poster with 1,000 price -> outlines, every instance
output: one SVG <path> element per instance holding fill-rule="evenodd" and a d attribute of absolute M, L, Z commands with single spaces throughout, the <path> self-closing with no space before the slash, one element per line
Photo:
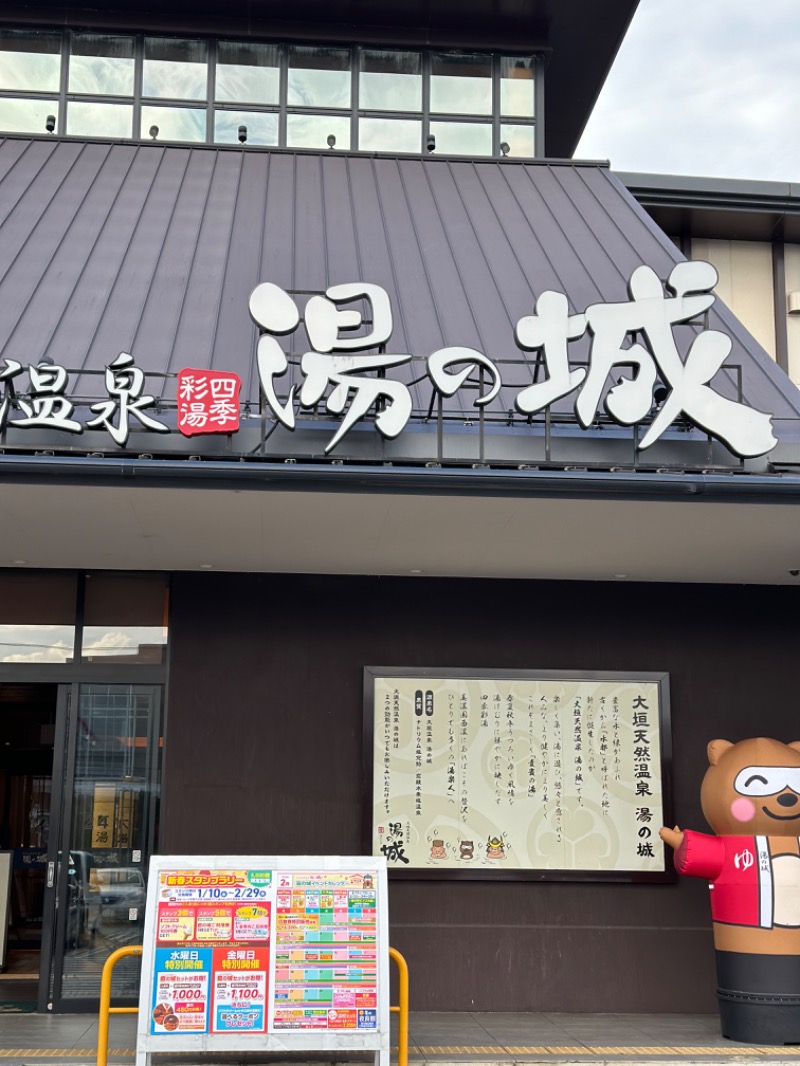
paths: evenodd
<path fill-rule="evenodd" d="M 370 667 L 365 670 L 365 722 L 372 780 L 371 851 L 386 858 L 392 874 L 420 877 L 520 877 L 564 879 L 668 880 L 664 849 L 657 830 L 670 819 L 667 770 L 671 752 L 667 674 L 637 673 L 436 671 Z"/>

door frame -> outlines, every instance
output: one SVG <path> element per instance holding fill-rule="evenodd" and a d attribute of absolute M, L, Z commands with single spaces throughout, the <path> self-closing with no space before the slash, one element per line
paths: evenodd
<path fill-rule="evenodd" d="M 69 574 L 75 576 L 74 638 L 71 659 L 58 663 L 0 662 L 0 683 L 46 683 L 58 685 L 51 802 L 51 821 L 46 863 L 53 863 L 52 868 L 46 865 L 39 980 L 37 996 L 37 1010 L 41 1012 L 97 1012 L 97 1000 L 56 1001 L 51 993 L 56 990 L 54 961 L 57 955 L 63 956 L 63 948 L 59 952 L 57 893 L 59 862 L 63 862 L 62 844 L 70 822 L 74 776 L 76 727 L 70 725 L 70 709 L 76 707 L 80 683 L 153 685 L 157 687 L 158 717 L 164 735 L 169 667 L 169 637 L 160 663 L 105 663 L 100 660 L 86 663 L 82 657 L 86 585 L 87 577 L 121 573 L 114 571 L 57 568 L 49 572 L 36 569 L 36 573 Z M 164 573 L 166 598 L 165 604 L 169 604 L 170 575 Z M 53 869 L 53 885 L 47 888 L 48 872 Z M 151 854 L 156 841 L 151 839 L 148 844 Z M 135 571 L 146 575 L 151 571 Z"/>
<path fill-rule="evenodd" d="M 108 684 L 131 686 L 135 689 L 150 689 L 153 697 L 153 707 L 148 724 L 147 741 L 152 757 L 148 759 L 147 775 L 148 797 L 146 808 L 146 837 L 144 845 L 148 856 L 153 853 L 158 809 L 159 740 L 163 734 L 164 680 L 127 679 L 117 676 L 108 680 L 84 676 L 82 680 L 58 685 L 50 831 L 48 845 L 37 1010 L 42 1013 L 97 1013 L 97 998 L 65 998 L 62 992 L 65 946 L 65 925 L 70 911 L 67 905 L 71 830 L 74 792 L 77 742 L 80 718 L 77 712 L 81 685 Z M 142 867 L 146 875 L 147 864 L 143 860 Z M 132 997 L 129 1005 L 136 1005 Z"/>
<path fill-rule="evenodd" d="M 77 682 L 58 685 L 56 712 L 50 812 L 50 826 L 46 859 L 46 871 L 37 1006 L 39 1013 L 53 1010 L 50 998 L 54 959 L 57 893 L 57 885 L 61 854 L 60 850 L 64 800 L 67 793 L 66 780 L 68 758 L 67 743 L 70 706 L 77 695 Z"/>

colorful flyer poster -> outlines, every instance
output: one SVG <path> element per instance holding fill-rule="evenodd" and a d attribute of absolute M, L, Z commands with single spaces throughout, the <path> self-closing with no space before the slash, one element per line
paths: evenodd
<path fill-rule="evenodd" d="M 157 948 L 155 954 L 154 990 L 151 1019 L 151 1034 L 187 1033 L 206 1033 L 208 1029 L 209 1003 L 209 983 L 212 961 L 212 953 L 209 949 L 186 948 L 165 949 Z"/>
<path fill-rule="evenodd" d="M 156 953 L 156 986 L 151 1033 L 263 1032 L 267 1029 L 272 892 L 272 871 L 216 870 L 162 870 L 159 879 L 159 898 L 156 928 Z"/>
<path fill-rule="evenodd" d="M 266 1032 L 269 952 L 266 948 L 215 948 L 213 963 L 213 994 L 214 1010 L 212 1031 L 217 1032 L 239 1031 Z"/>
<path fill-rule="evenodd" d="M 377 1027 L 377 968 L 376 955 L 377 921 L 376 890 L 372 873 L 334 872 L 280 874 L 276 893 L 274 994 L 273 1026 L 275 1030 L 298 1029 L 358 1030 Z"/>

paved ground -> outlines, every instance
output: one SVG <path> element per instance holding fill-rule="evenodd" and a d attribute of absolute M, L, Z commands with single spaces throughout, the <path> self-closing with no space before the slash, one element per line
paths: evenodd
<path fill-rule="evenodd" d="M 565 1014 L 537 1013 L 412 1013 L 410 1020 L 410 1059 L 413 1066 L 429 1062 L 434 1066 L 457 1062 L 503 1064 L 515 1063 L 616 1062 L 631 1066 L 635 1063 L 672 1063 L 754 1061 L 785 1062 L 800 1066 L 800 1047 L 771 1048 L 733 1043 L 721 1037 L 717 1015 Z M 0 1019 L 0 1058 L 12 1063 L 27 1064 L 50 1058 L 67 1059 L 74 1063 L 88 1064 L 96 1060 L 97 1018 L 87 1015 L 1 1014 Z M 111 1017 L 109 1063 L 125 1066 L 133 1057 L 136 1016 Z"/>

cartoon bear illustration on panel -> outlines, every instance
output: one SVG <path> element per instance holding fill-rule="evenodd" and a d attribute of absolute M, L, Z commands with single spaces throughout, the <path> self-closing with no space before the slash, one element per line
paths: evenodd
<path fill-rule="evenodd" d="M 708 746 L 709 766 L 701 787 L 702 810 L 716 836 L 688 830 L 661 828 L 660 837 L 675 850 L 674 861 L 679 873 L 709 880 L 717 966 L 719 1007 L 723 1036 L 752 1043 L 783 1044 L 800 1042 L 800 740 L 787 745 L 764 737 L 735 742 L 714 739 Z"/>

